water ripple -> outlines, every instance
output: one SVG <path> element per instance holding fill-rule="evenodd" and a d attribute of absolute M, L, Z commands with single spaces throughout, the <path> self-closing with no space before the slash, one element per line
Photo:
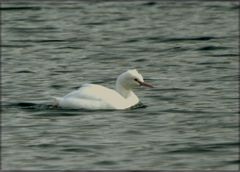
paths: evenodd
<path fill-rule="evenodd" d="M 238 157 L 239 134 L 238 127 L 238 67 L 237 63 L 239 31 L 237 25 L 239 4 L 234 2 L 201 2 L 195 1 L 179 3 L 172 1 L 112 1 L 84 2 L 76 1 L 35 3 L 23 0 L 20 4 L 14 1 L 5 1 L 0 9 L 2 13 L 2 102 L 2 136 L 1 140 L 2 166 L 4 170 L 44 170 L 99 169 L 139 169 L 144 170 L 167 169 L 184 169 L 237 170 L 239 162 Z M 138 88 L 134 90 L 142 102 L 135 107 L 123 111 L 107 110 L 78 110 L 57 108 L 52 105 L 52 96 L 63 96 L 70 90 L 76 89 L 84 82 L 92 82 L 113 88 L 117 75 L 131 68 L 136 68 L 144 75 L 144 80 L 155 85 L 155 89 Z"/>

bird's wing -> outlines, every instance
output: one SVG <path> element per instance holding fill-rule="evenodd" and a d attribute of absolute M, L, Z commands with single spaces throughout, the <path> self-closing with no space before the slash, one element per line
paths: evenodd
<path fill-rule="evenodd" d="M 111 102 L 113 98 L 116 99 L 116 98 L 121 99 L 122 99 L 122 96 L 117 92 L 111 89 L 104 87 L 100 85 L 94 84 L 85 84 L 77 90 L 74 91 L 70 93 L 63 97 L 66 98 L 71 98 L 82 99 L 99 100 L 103 100 L 108 102 L 109 101 Z"/>

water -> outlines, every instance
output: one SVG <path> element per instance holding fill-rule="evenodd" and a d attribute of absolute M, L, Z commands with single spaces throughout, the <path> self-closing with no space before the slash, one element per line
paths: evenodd
<path fill-rule="evenodd" d="M 115 1 L 103 2 L 68 1 L 66 2 L 6 1 L 2 6 L 2 149 L 2 168 L 6 170 L 42 170 L 47 169 L 51 170 L 106 169 L 158 169 L 165 170 L 190 169 L 194 170 L 205 169 L 237 170 L 239 165 L 238 150 L 239 143 L 238 126 L 238 17 L 239 5 L 235 2 L 213 2 L 187 1 L 183 2 L 167 1 L 156 2 L 144 1 L 119 2 Z M 50 106 L 52 96 L 63 96 L 86 82 L 99 83 L 112 88 L 118 75 L 128 69 L 137 68 L 143 75 L 146 81 L 155 85 L 155 89 L 147 89 L 137 88 L 135 92 L 146 107 L 120 111 L 112 111 L 71 110 L 57 109 Z"/>

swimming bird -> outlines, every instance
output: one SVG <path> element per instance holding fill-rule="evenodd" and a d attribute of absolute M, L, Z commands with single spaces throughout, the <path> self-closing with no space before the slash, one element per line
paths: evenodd
<path fill-rule="evenodd" d="M 144 86 L 152 88 L 153 86 L 145 82 L 141 74 L 135 69 L 131 69 L 119 75 L 116 81 L 116 90 L 110 89 L 106 87 L 100 85 L 94 84 L 83 84 L 80 88 L 76 90 L 71 92 L 63 97 L 59 98 L 55 98 L 55 105 L 59 107 L 65 108 L 78 109 L 116 109 L 120 110 L 129 108 L 139 103 L 139 99 L 132 90 L 134 88 L 138 86 Z"/>

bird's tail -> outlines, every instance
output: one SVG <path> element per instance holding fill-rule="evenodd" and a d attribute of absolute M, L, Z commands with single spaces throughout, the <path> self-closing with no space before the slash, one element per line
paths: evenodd
<path fill-rule="evenodd" d="M 53 106 L 55 107 L 59 107 L 59 106 L 61 99 L 60 97 L 52 97 L 53 99 Z"/>

